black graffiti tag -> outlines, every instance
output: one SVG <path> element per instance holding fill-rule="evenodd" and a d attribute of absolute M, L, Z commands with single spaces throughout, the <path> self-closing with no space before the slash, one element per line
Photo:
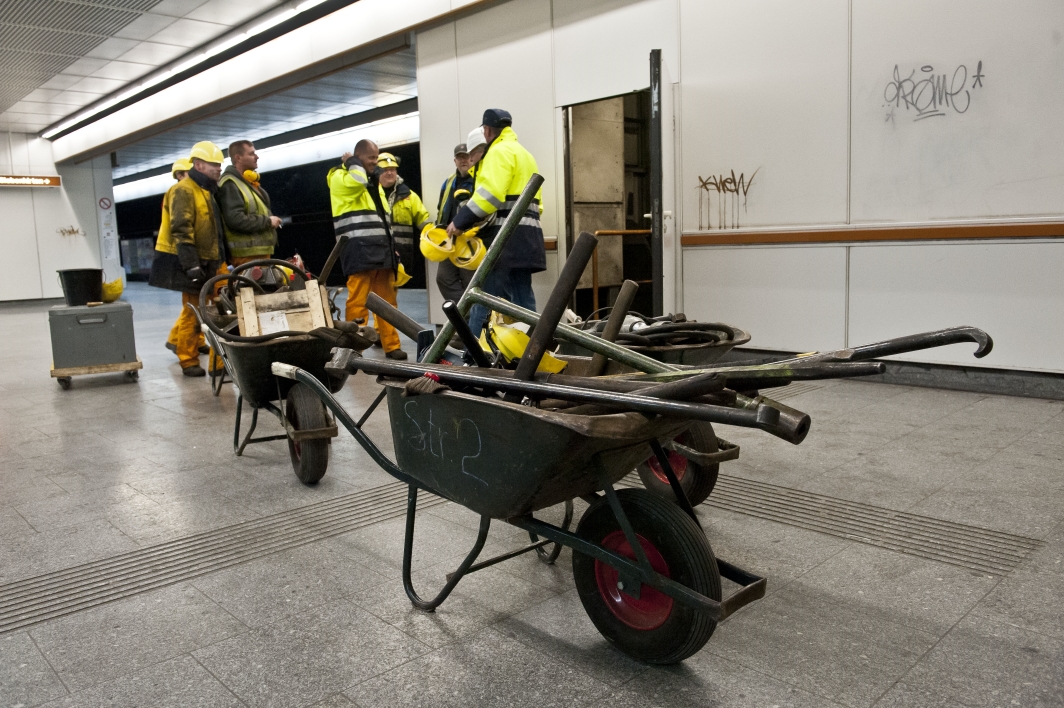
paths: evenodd
<path fill-rule="evenodd" d="M 932 65 L 924 65 L 903 77 L 899 65 L 895 65 L 892 78 L 884 88 L 883 96 L 888 107 L 887 121 L 892 123 L 896 108 L 914 112 L 913 120 L 918 121 L 933 117 L 944 117 L 950 109 L 957 114 L 966 113 L 971 104 L 972 92 L 983 87 L 984 74 L 981 59 L 968 86 L 969 71 L 965 64 L 958 65 L 952 72 L 936 73 Z"/>

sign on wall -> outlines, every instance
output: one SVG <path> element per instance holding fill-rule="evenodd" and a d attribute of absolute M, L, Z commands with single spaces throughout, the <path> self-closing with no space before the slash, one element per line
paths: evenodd
<path fill-rule="evenodd" d="M 38 176 L 16 175 L 0 175 L 0 187 L 62 187 L 62 180 L 60 176 Z"/>

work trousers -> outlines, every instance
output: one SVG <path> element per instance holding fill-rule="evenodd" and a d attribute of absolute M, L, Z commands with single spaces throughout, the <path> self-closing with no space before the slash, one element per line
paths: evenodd
<path fill-rule="evenodd" d="M 483 288 L 486 293 L 500 297 L 528 310 L 535 311 L 536 306 L 535 298 L 531 283 L 532 269 L 518 268 L 512 269 L 493 269 L 486 277 Z M 473 333 L 478 336 L 487 321 L 489 310 L 485 307 L 478 304 L 471 309 L 469 323 Z"/>
<path fill-rule="evenodd" d="M 390 269 L 379 269 L 377 270 L 365 271 L 348 276 L 347 284 L 348 294 L 345 310 L 345 319 L 350 322 L 361 320 L 367 324 L 370 313 L 366 307 L 366 299 L 371 291 L 392 305 L 397 307 L 397 299 L 394 272 Z M 398 332 L 389 323 L 374 315 L 374 326 L 379 334 L 381 346 L 386 353 L 401 348 Z"/>
<path fill-rule="evenodd" d="M 436 282 L 445 301 L 449 300 L 458 303 L 472 279 L 475 271 L 459 268 L 449 260 L 445 260 L 439 263 L 436 278 Z"/>
<path fill-rule="evenodd" d="M 176 347 L 176 351 L 181 368 L 187 368 L 192 366 L 199 365 L 199 348 L 204 342 L 204 338 L 195 315 L 188 306 L 189 304 L 198 307 L 199 301 L 198 295 L 182 292 L 181 310 L 169 334 L 168 342 Z"/>

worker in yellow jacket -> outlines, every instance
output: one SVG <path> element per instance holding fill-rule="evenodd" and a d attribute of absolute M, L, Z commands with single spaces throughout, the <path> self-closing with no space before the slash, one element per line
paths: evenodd
<path fill-rule="evenodd" d="M 354 153 L 344 153 L 342 165 L 330 169 L 327 177 L 330 193 L 334 227 L 337 238 L 347 234 L 350 238 L 341 255 L 341 264 L 347 280 L 348 294 L 345 310 L 346 320 L 368 322 L 369 312 L 365 305 L 369 292 L 373 292 L 394 306 L 397 302 L 395 282 L 398 260 L 389 222 L 389 204 L 377 175 L 378 146 L 370 140 L 361 140 L 356 144 Z M 405 360 L 408 356 L 402 350 L 397 330 L 386 322 L 375 316 L 374 321 L 380 344 L 389 359 Z"/>
<path fill-rule="evenodd" d="M 483 115 L 482 126 L 488 147 L 476 169 L 473 195 L 457 213 L 446 230 L 452 238 L 479 223 L 483 223 L 478 234 L 486 246 L 490 245 L 533 173 L 539 171 L 534 157 L 520 144 L 512 127 L 512 116 L 503 109 L 487 109 Z M 544 240 L 540 219 L 542 190 L 540 188 L 483 285 L 484 291 L 503 298 L 529 310 L 537 309 L 531 284 L 531 274 L 546 269 Z M 470 314 L 470 326 L 476 335 L 487 320 L 487 308 L 475 304 Z"/>
<path fill-rule="evenodd" d="M 193 146 L 190 155 L 192 166 L 187 176 L 174 186 L 169 205 L 169 218 L 161 223 L 149 284 L 182 292 L 182 309 L 176 324 L 176 351 L 184 376 L 202 377 L 206 373 L 199 364 L 199 344 L 201 335 L 195 315 L 188 309 L 187 304 L 198 305 L 198 296 L 203 283 L 218 271 L 225 258 L 221 221 L 215 195 L 224 157 L 220 149 L 211 142 L 200 142 Z"/>
<path fill-rule="evenodd" d="M 421 231 L 432 219 L 418 194 L 409 187 L 398 174 L 399 159 L 389 153 L 380 153 L 378 159 L 379 181 L 389 204 L 391 232 L 400 261 L 408 266 L 412 266 L 415 256 L 415 242 Z"/>
<path fill-rule="evenodd" d="M 188 158 L 180 158 L 172 164 L 171 174 L 175 182 L 166 192 L 162 201 L 162 215 L 159 233 L 169 229 L 172 198 L 178 183 L 187 176 L 188 171 L 192 169 L 192 161 Z M 176 354 L 179 335 L 179 324 L 181 320 L 180 315 L 170 331 L 165 347 Z M 207 353 L 209 349 L 201 332 L 198 339 L 198 351 L 202 354 Z"/>

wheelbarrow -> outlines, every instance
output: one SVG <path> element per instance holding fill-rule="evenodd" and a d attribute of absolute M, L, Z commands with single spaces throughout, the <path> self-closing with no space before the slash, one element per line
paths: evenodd
<path fill-rule="evenodd" d="M 346 379 L 346 374 L 325 372 L 331 349 L 339 343 L 361 349 L 371 345 L 355 333 L 337 329 L 326 308 L 323 289 L 302 270 L 285 261 L 264 259 L 248 263 L 227 274 L 213 277 L 201 289 L 200 313 L 209 343 L 219 354 L 238 391 L 232 446 L 237 456 L 241 456 L 249 444 L 286 440 L 294 472 L 301 482 L 310 485 L 317 483 L 327 471 L 331 438 L 338 436 L 338 429 L 325 407 L 314 393 L 305 386 L 272 374 L 271 364 L 281 362 L 299 367 L 333 392 L 340 391 Z M 268 294 L 254 281 L 240 274 L 248 268 L 282 266 L 293 270 L 300 288 Z M 255 437 L 260 409 L 273 414 L 281 424 L 285 433 Z M 282 312 L 291 329 L 262 333 L 260 315 L 275 315 Z M 245 404 L 252 409 L 249 429 L 242 434 L 242 415 Z M 207 301 L 218 283 L 224 283 L 212 308 Z M 244 324 L 243 334 L 233 333 L 234 325 Z M 236 308 L 238 316 L 224 311 Z M 278 306 L 293 306 L 281 311 Z"/>
<path fill-rule="evenodd" d="M 627 412 L 586 415 L 552 411 L 454 391 L 412 396 L 401 382 L 384 381 L 396 461 L 391 461 L 360 427 L 381 398 L 356 422 L 317 377 L 297 367 L 276 363 L 272 372 L 310 388 L 383 470 L 408 485 L 403 565 L 404 590 L 415 607 L 431 612 L 445 600 L 465 575 L 535 550 L 545 562 L 553 562 L 564 545 L 573 548 L 573 575 L 582 602 L 595 627 L 623 653 L 647 663 L 677 663 L 698 651 L 709 639 L 718 623 L 742 607 L 764 596 L 766 580 L 715 557 L 698 521 L 677 506 L 643 489 L 615 489 L 613 485 L 649 454 L 651 441 L 679 433 L 688 423 L 681 419 Z M 419 489 L 445 498 L 477 513 L 481 518 L 475 545 L 433 599 L 422 599 L 412 584 L 412 563 L 416 508 Z M 517 550 L 477 562 L 493 520 L 500 520 L 529 532 L 533 543 Z M 347 371 L 372 362 L 340 348 L 327 371 Z M 557 526 L 536 517 L 535 513 L 558 504 L 566 505 L 566 520 Z M 589 503 L 575 530 L 568 529 L 576 497 Z M 741 589 L 722 599 L 721 576 L 738 584 Z"/>

